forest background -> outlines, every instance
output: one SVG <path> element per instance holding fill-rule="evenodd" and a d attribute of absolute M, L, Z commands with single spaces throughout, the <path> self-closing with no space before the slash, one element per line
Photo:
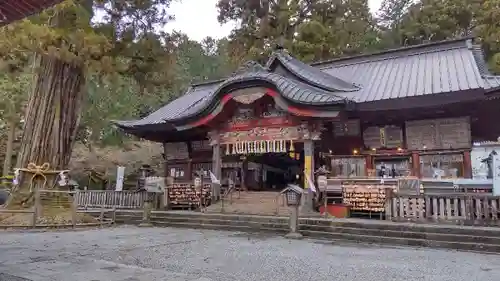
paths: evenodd
<path fill-rule="evenodd" d="M 69 116 L 67 137 L 71 137 L 70 145 L 60 145 L 57 149 L 65 156 L 58 158 L 59 164 L 68 162 L 75 178 L 83 178 L 85 169 L 93 169 L 113 175 L 117 165 L 126 166 L 128 172 L 135 171 L 142 163 L 161 169 L 161 145 L 138 140 L 122 133 L 112 126 L 110 121 L 141 118 L 183 94 L 191 84 L 224 77 L 231 74 L 241 63 L 250 60 L 264 61 L 278 42 L 296 57 L 307 62 L 324 60 L 406 46 L 467 36 L 475 36 L 477 42 L 482 44 L 491 72 L 500 73 L 500 11 L 500 0 L 383 0 L 380 10 L 371 14 L 366 0 L 217 0 L 218 18 L 219 23 L 236 22 L 236 26 L 229 36 L 219 39 L 207 37 L 200 42 L 191 40 L 185 33 L 163 31 L 176 17 L 166 11 L 173 0 L 73 0 L 0 30 L 0 132 L 1 136 L 0 159 L 4 163 L 3 174 L 8 174 L 15 166 L 23 163 L 19 157 L 19 150 L 26 155 L 38 153 L 27 145 L 37 137 L 34 116 L 26 116 L 27 108 L 33 110 L 34 95 L 44 91 L 40 73 L 46 73 L 52 66 L 39 55 L 54 57 L 70 66 L 63 70 L 78 78 L 70 81 L 67 88 L 69 108 L 77 113 Z"/>

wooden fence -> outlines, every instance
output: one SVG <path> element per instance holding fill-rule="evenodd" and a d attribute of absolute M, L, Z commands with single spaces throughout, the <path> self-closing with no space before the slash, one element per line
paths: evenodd
<path fill-rule="evenodd" d="M 155 198 L 154 193 L 149 193 L 145 191 L 140 192 L 128 191 L 115 191 L 109 190 L 101 191 L 89 190 L 87 191 L 80 191 L 75 193 L 75 201 L 79 207 L 90 208 L 105 208 L 128 209 L 142 209 L 146 200 Z"/>
<path fill-rule="evenodd" d="M 429 222 L 446 222 L 470 225 L 500 225 L 500 216 L 499 212 L 500 204 L 500 196 L 473 194 L 457 194 L 429 195 L 405 195 L 394 194 L 387 199 L 385 208 L 386 212 L 386 219 L 396 221 Z"/>

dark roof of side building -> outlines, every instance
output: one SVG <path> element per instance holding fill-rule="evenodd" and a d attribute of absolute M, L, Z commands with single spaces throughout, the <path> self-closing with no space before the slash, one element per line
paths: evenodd
<path fill-rule="evenodd" d="M 64 0 L 2 0 L 0 3 L 0 26 L 3 26 L 13 22 L 27 17 L 40 12 L 43 10 L 60 3 Z"/>
<path fill-rule="evenodd" d="M 447 94 L 472 90 L 486 91 L 500 87 L 500 77 L 489 74 L 481 48 L 473 44 L 472 38 L 456 39 L 395 49 L 372 54 L 356 56 L 315 63 L 309 65 L 299 61 L 282 50 L 273 54 L 266 65 L 265 70 L 246 70 L 246 78 L 265 75 L 270 79 L 277 79 L 273 82 L 284 97 L 294 102 L 313 105 L 335 103 L 341 100 L 361 103 L 431 95 Z M 236 75 L 227 79 L 192 85 L 185 94 L 143 119 L 139 120 L 116 122 L 119 127 L 131 127 L 169 122 L 191 116 L 203 110 L 222 89 L 231 81 L 242 79 Z"/>

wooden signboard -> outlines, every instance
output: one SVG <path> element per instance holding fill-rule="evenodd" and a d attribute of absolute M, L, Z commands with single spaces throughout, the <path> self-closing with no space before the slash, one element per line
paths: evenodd
<path fill-rule="evenodd" d="M 178 142 L 176 143 L 167 143 L 165 144 L 165 148 L 166 160 L 175 160 L 188 159 L 189 157 L 188 148 L 186 143 L 184 142 Z"/>
<path fill-rule="evenodd" d="M 383 128 L 385 131 L 385 141 L 386 142 L 382 143 L 383 147 L 388 148 L 395 148 L 402 147 L 403 145 L 403 135 L 402 128 L 398 126 L 385 126 L 387 127 Z"/>
<path fill-rule="evenodd" d="M 360 121 L 358 120 L 349 120 L 347 121 L 339 121 L 333 122 L 333 128 L 334 136 L 338 137 L 347 136 L 359 136 L 360 134 Z"/>
<path fill-rule="evenodd" d="M 363 140 L 366 147 L 371 148 L 380 148 L 381 146 L 381 140 L 380 129 L 377 127 L 369 127 L 364 130 L 363 135 Z"/>
<path fill-rule="evenodd" d="M 463 117 L 459 118 L 435 119 L 430 120 L 406 121 L 406 129 L 407 145 L 408 149 L 413 150 L 451 149 L 468 148 L 471 146 L 470 122 L 468 117 Z"/>
<path fill-rule="evenodd" d="M 191 142 L 191 146 L 193 151 L 207 151 L 211 150 L 210 141 L 208 140 L 201 140 L 199 141 L 193 141 Z"/>

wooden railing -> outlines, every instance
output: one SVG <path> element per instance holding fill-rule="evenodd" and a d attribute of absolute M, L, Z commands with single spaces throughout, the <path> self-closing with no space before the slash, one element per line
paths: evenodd
<path fill-rule="evenodd" d="M 459 194 L 429 195 L 403 195 L 393 194 L 387 199 L 386 206 L 386 219 L 396 221 L 429 222 L 446 222 L 471 225 L 500 225 L 499 215 L 500 200 L 500 196 L 473 194 Z"/>
<path fill-rule="evenodd" d="M 97 191 L 91 190 L 93 191 L 80 191 L 75 193 L 75 201 L 79 207 L 90 208 L 105 208 L 128 209 L 139 209 L 143 208 L 145 201 L 149 198 L 154 197 L 154 194 L 143 191 L 144 192 L 124 191 Z"/>

